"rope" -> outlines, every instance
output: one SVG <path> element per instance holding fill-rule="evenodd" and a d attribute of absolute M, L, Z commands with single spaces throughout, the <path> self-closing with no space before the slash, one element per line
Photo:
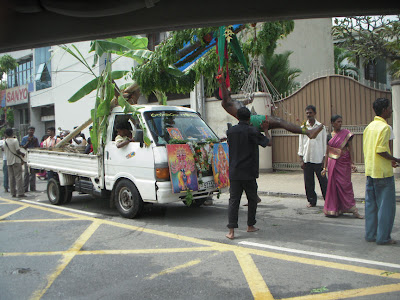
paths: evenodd
<path fill-rule="evenodd" d="M 255 92 L 263 92 L 269 96 L 270 101 L 267 101 L 268 97 L 265 98 L 265 105 L 267 109 L 271 104 L 271 108 L 274 109 L 282 108 L 282 113 L 289 116 L 293 115 L 288 111 L 288 106 L 283 100 L 282 96 L 265 74 L 262 70 L 260 62 L 258 58 L 254 58 L 251 62 L 249 75 L 242 86 L 241 91 L 243 93 L 246 100 L 250 100 L 254 99 Z M 254 112 L 254 105 L 252 105 L 252 109 Z M 299 120 L 299 119 L 296 115 L 296 119 Z"/>

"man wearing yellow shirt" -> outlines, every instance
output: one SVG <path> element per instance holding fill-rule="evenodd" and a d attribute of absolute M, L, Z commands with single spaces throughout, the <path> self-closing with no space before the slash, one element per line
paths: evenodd
<path fill-rule="evenodd" d="M 374 119 L 365 129 L 363 135 L 363 146 L 365 165 L 366 184 L 365 205 L 366 234 L 365 239 L 370 242 L 375 242 L 380 245 L 389 244 L 396 244 L 396 241 L 391 238 L 391 234 L 394 222 L 396 209 L 395 190 L 395 186 L 392 166 L 396 163 L 400 163 L 400 159 L 392 156 L 389 146 L 389 141 L 391 134 L 390 126 L 387 123 L 387 119 L 391 117 L 392 113 L 392 107 L 390 101 L 384 98 L 379 98 L 374 101 L 373 106 L 376 115 Z"/>

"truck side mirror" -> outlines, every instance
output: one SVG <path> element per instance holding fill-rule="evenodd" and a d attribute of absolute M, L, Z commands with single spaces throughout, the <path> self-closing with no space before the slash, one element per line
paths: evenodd
<path fill-rule="evenodd" d="M 134 139 L 135 142 L 139 142 L 140 143 L 140 147 L 142 148 L 144 143 L 143 132 L 143 130 L 141 129 L 136 129 Z"/>

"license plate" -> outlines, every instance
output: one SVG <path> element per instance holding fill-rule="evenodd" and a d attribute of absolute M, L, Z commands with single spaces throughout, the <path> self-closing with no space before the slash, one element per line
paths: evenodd
<path fill-rule="evenodd" d="M 200 184 L 199 189 L 210 189 L 215 188 L 215 184 L 214 180 L 209 180 L 211 181 L 203 182 L 204 183 Z"/>

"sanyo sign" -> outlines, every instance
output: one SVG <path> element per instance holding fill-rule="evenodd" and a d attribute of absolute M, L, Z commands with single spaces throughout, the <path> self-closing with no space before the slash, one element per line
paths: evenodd
<path fill-rule="evenodd" d="M 22 85 L 24 86 L 20 86 L 6 90 L 6 106 L 11 106 L 21 104 L 28 103 L 28 95 L 29 97 L 28 89 L 28 85 Z"/>

